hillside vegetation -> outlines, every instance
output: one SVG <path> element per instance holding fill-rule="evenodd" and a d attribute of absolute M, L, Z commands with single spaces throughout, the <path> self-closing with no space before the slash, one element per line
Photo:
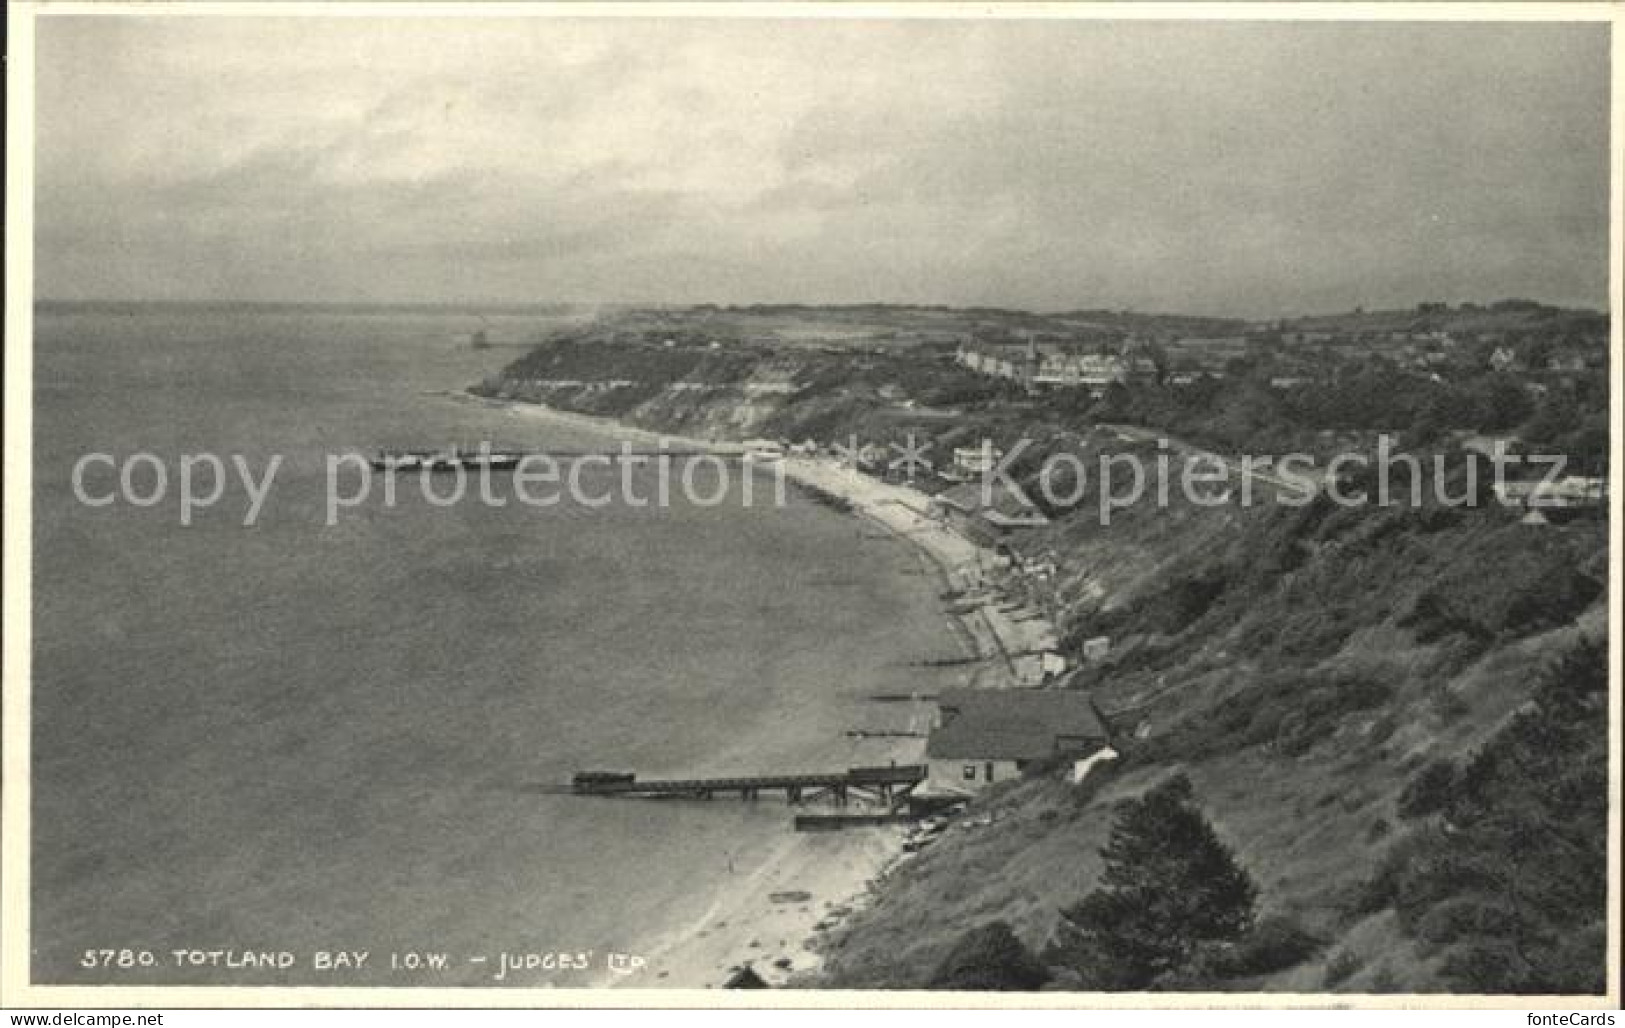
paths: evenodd
<path fill-rule="evenodd" d="M 883 988 L 1119 988 L 1317 991 L 1599 992 L 1604 984 L 1607 787 L 1607 523 L 1600 510 L 1537 526 L 1492 499 L 1468 439 L 1487 430 L 1525 438 L 1599 471 L 1607 451 L 1605 369 L 1557 377 L 1486 367 L 1472 354 L 1449 373 L 1407 371 L 1355 345 L 1391 330 L 1493 330 L 1523 349 L 1592 345 L 1596 317 L 1513 302 L 1513 306 L 1350 315 L 1277 326 L 1231 374 L 1176 388 L 1157 383 L 1031 396 L 953 363 L 954 334 L 1081 322 L 1101 331 L 1178 330 L 1175 320 L 1084 312 L 1052 316 L 934 310 L 769 308 L 645 313 L 546 341 L 478 391 L 705 437 L 925 442 L 936 457 L 987 438 L 1006 451 L 1027 444 L 1013 469 L 1053 520 L 1011 542 L 1022 556 L 1052 569 L 1043 576 L 1011 575 L 1004 588 L 1051 615 L 1079 672 L 1066 685 L 1090 691 L 1121 732 L 1121 757 L 1075 787 L 1052 769 L 983 793 L 957 824 L 880 884 L 870 905 L 824 939 L 825 970 L 805 986 Z M 1091 477 L 1063 504 L 1043 500 L 1033 477 L 1045 456 L 1067 450 L 1093 471 L 1102 457 L 1167 453 L 1123 423 L 1195 441 L 1227 455 L 1364 445 L 1385 428 L 1419 461 L 1417 504 L 1341 506 L 1322 494 L 1299 503 L 1203 504 L 1179 495 L 1099 514 L 1111 484 Z M 1145 837 L 1196 862 L 1198 880 L 1232 877 L 1236 887 L 1182 910 L 1145 905 L 1159 890 L 1189 893 L 1190 869 L 1175 859 L 1139 878 L 1120 869 Z M 1281 341 L 1305 326 L 1355 340 L 1332 355 Z M 1313 368 L 1297 392 L 1269 385 L 1282 360 Z M 1172 926 L 1190 943 L 1169 951 L 1145 942 Z M 1108 639 L 1105 659 L 1083 661 L 1084 640 Z M 1343 483 L 1376 490 L 1368 472 L 1354 471 Z M 1141 941 L 1111 931 L 1139 924 Z"/>
<path fill-rule="evenodd" d="M 1602 987 L 1607 754 L 1604 581 L 1602 526 L 1575 524 L 1555 532 L 1488 515 L 1443 529 L 1381 510 L 1340 517 L 1328 539 L 1312 514 L 1264 513 L 1249 519 L 1185 510 L 1159 532 L 1130 521 L 1101 530 L 1073 553 L 1102 556 L 1061 587 L 1100 597 L 1071 622 L 1079 635 L 1108 634 L 1117 645 L 1112 659 L 1079 677 L 1128 733 L 1124 758 L 1080 787 L 1046 776 L 995 791 L 974 803 L 966 818 L 994 817 L 994 827 L 953 831 L 891 879 L 849 930 L 828 940 L 827 984 L 849 987 L 921 986 L 960 932 L 985 920 L 1002 919 L 1034 953 L 1053 953 L 1063 916 L 1097 885 L 1117 806 L 1175 775 L 1187 775 L 1203 812 L 1256 884 L 1260 937 L 1241 937 L 1196 965 L 1167 970 L 1151 987 L 1312 991 L 1599 991 Z M 1459 622 L 1406 627 L 1429 596 L 1454 596 Z M 1159 575 L 1141 565 L 1164 536 L 1178 536 Z M 1529 603 L 1552 579 L 1566 584 L 1558 604 Z M 1055 981 L 1070 987 L 1113 987 L 1086 975 L 1070 979 L 1058 968 Z"/>

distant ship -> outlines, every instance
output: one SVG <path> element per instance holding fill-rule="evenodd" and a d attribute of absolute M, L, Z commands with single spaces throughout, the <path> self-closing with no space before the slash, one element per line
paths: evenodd
<path fill-rule="evenodd" d="M 458 446 L 448 450 L 381 450 L 369 462 L 373 470 L 448 472 L 460 468 L 488 468 L 492 470 L 511 470 L 517 467 L 525 455 L 517 451 L 500 451 L 469 449 Z"/>

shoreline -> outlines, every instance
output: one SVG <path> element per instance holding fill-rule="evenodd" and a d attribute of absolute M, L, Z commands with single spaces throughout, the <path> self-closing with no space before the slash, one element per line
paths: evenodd
<path fill-rule="evenodd" d="M 787 819 L 785 840 L 739 882 L 715 881 L 715 898 L 702 915 L 689 924 L 661 931 L 645 942 L 639 952 L 648 963 L 637 977 L 605 975 L 591 987 L 721 988 L 738 967 L 750 966 L 771 988 L 804 981 L 822 966 L 821 938 L 849 915 L 869 902 L 880 879 L 909 855 L 902 849 L 907 830 L 896 827 L 805 833 L 794 832 Z M 988 590 L 986 579 L 995 555 L 929 514 L 929 496 L 910 488 L 882 482 L 826 458 L 786 457 L 782 462 L 785 480 L 846 502 L 850 513 L 881 527 L 889 536 L 932 564 L 948 591 Z M 956 645 L 975 662 L 944 674 L 962 676 L 961 686 L 998 688 L 1016 685 L 1007 651 L 1030 641 L 1019 632 L 1032 622 L 1005 622 L 1002 635 L 990 601 L 967 613 L 944 612 L 945 624 Z M 738 452 L 739 445 L 644 429 L 612 418 L 561 410 L 542 404 L 447 391 L 443 398 L 507 411 L 515 416 L 652 446 L 678 446 L 721 454 Z M 899 763 L 923 763 L 925 739 L 904 737 L 890 746 L 884 758 Z"/>
<path fill-rule="evenodd" d="M 881 481 L 827 457 L 786 456 L 780 460 L 787 480 L 845 502 L 853 514 L 880 527 L 925 554 L 938 568 L 949 591 L 960 593 L 966 610 L 946 614 L 962 642 L 967 640 L 982 672 L 973 677 L 974 688 L 1030 687 L 1016 667 L 1017 660 L 1058 647 L 1058 633 L 1044 616 L 1013 620 L 1003 608 L 1007 603 L 992 580 L 999 558 L 995 551 L 976 543 L 930 512 L 930 496 L 910 487 Z M 673 446 L 731 455 L 741 452 L 743 445 L 641 428 L 607 416 L 582 414 L 531 401 L 483 397 L 471 392 L 446 392 L 456 402 L 474 403 L 515 415 L 604 434 L 654 447 Z"/>

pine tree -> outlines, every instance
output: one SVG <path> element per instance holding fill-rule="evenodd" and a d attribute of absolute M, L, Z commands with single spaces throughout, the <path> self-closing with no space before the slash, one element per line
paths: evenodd
<path fill-rule="evenodd" d="M 1256 890 L 1247 872 L 1237 863 L 1195 804 L 1189 780 L 1181 774 L 1119 808 L 1108 844 L 1100 851 L 1105 863 L 1102 886 L 1062 912 L 1054 941 L 1045 953 L 1050 963 L 1075 969 L 1087 987 L 1111 990 L 1137 990 L 1182 969 L 1199 949 L 1236 941 L 1251 928 Z"/>
<path fill-rule="evenodd" d="M 1437 862 L 1421 865 L 1399 898 L 1421 934 L 1423 920 L 1440 923 L 1451 908 L 1494 912 L 1494 920 L 1481 920 L 1456 933 L 1461 942 L 1441 965 L 1441 974 L 1459 988 L 1480 992 L 1600 993 L 1605 987 L 1608 795 L 1607 723 L 1608 675 L 1606 647 L 1584 641 L 1544 673 L 1534 692 L 1535 708 L 1516 715 L 1463 767 L 1458 784 L 1440 813 L 1452 830 L 1436 846 Z M 1432 912 L 1420 916 L 1418 897 L 1434 900 Z"/>

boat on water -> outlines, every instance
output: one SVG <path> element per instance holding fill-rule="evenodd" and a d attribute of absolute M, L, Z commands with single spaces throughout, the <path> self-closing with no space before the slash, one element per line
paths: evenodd
<path fill-rule="evenodd" d="M 447 472 L 460 468 L 471 469 L 512 470 L 518 466 L 525 455 L 517 451 L 495 451 L 488 448 L 472 449 L 457 446 L 447 450 L 380 450 L 369 462 L 373 470 Z"/>

